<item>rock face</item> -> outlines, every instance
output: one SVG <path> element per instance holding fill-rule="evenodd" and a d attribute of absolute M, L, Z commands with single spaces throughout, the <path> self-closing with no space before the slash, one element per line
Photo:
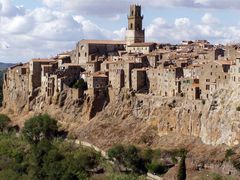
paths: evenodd
<path fill-rule="evenodd" d="M 49 98 L 38 96 L 31 101 L 25 91 L 24 87 L 19 82 L 13 85 L 4 85 L 4 108 L 10 112 L 18 115 L 22 113 L 26 113 L 30 111 L 34 113 L 41 113 L 46 112 L 55 116 L 62 122 L 70 127 L 73 121 L 80 125 L 78 129 L 85 125 L 91 127 L 94 123 L 94 128 L 101 129 L 96 124 L 103 122 L 100 120 L 108 119 L 108 123 L 103 126 L 111 126 L 116 120 L 122 123 L 128 123 L 131 130 L 131 120 L 134 120 L 134 126 L 143 126 L 141 131 L 147 130 L 148 125 L 151 125 L 159 137 L 175 133 L 182 135 L 200 138 L 205 144 L 214 145 L 226 144 L 230 146 L 238 145 L 240 142 L 240 122 L 239 118 L 240 112 L 236 110 L 240 104 L 238 101 L 239 96 L 236 91 L 228 90 L 221 90 L 216 93 L 211 101 L 198 100 L 194 101 L 183 98 L 165 98 L 148 95 L 129 93 L 128 91 L 119 93 L 109 90 L 108 95 L 96 96 L 85 96 L 81 98 L 74 97 L 73 89 L 66 90 L 58 94 L 58 96 Z M 116 129 L 116 127 L 111 128 Z"/>

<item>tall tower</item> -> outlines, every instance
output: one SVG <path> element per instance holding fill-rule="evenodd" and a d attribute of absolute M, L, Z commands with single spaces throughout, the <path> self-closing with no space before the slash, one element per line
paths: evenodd
<path fill-rule="evenodd" d="M 127 45 L 129 45 L 135 43 L 141 43 L 145 42 L 145 31 L 142 27 L 143 16 L 141 14 L 141 6 L 137 5 L 131 5 L 130 8 L 130 15 L 128 17 L 128 28 L 126 32 L 126 39 Z"/>

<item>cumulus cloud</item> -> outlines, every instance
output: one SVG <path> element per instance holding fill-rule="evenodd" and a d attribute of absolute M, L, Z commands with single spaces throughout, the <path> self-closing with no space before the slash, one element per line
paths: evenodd
<path fill-rule="evenodd" d="M 147 0 L 132 1 L 134 0 L 123 0 L 119 1 L 107 0 L 76 0 L 72 1 L 56 0 L 42 0 L 44 6 L 40 8 L 30 9 L 13 5 L 11 0 L 0 0 L 0 61 L 26 61 L 34 57 L 46 57 L 57 54 L 62 51 L 73 49 L 77 41 L 83 39 L 111 39 L 124 40 L 126 28 L 117 26 L 113 31 L 112 24 L 124 17 L 121 15 L 127 13 L 129 4 L 138 2 L 145 7 L 162 7 L 171 6 L 210 8 L 225 8 L 224 5 L 229 8 L 240 8 L 239 3 L 237 4 L 232 0 L 167 0 L 152 0 L 150 4 Z M 190 17 L 179 17 L 173 20 L 168 20 L 162 17 L 157 17 L 145 25 L 146 41 L 178 43 L 182 40 L 203 39 L 207 39 L 214 43 L 220 43 L 238 41 L 240 40 L 240 25 L 227 26 L 220 22 L 220 20 L 210 13 L 205 13 L 198 23 Z M 94 21 L 92 17 L 97 15 L 98 24 Z M 102 22 L 110 25 L 104 28 Z M 208 11 L 206 8 L 204 11 Z"/>
<path fill-rule="evenodd" d="M 179 18 L 175 20 L 175 26 L 178 28 L 183 28 L 191 26 L 190 25 L 190 20 L 187 18 Z"/>
<path fill-rule="evenodd" d="M 14 6 L 11 2 L 10 0 L 0 0 L 0 16 L 9 16 L 7 17 L 12 16 L 21 15 L 25 13 L 25 11 L 24 7 L 20 6 Z"/>
<path fill-rule="evenodd" d="M 122 30 L 117 30 L 113 32 L 106 29 L 102 28 L 90 20 L 78 15 L 74 16 L 69 12 L 62 12 L 56 9 L 44 8 L 36 8 L 32 10 L 28 10 L 23 13 L 20 13 L 19 8 L 13 5 L 10 0 L 0 0 L 1 4 L 0 9 L 1 9 L 0 20 L 1 25 L 0 28 L 0 61 L 26 61 L 34 57 L 47 57 L 51 55 L 54 55 L 62 51 L 73 49 L 77 41 L 83 38 L 88 39 L 119 39 L 124 34 Z M 49 1 L 49 5 L 53 5 L 54 1 Z"/>
<path fill-rule="evenodd" d="M 220 23 L 219 19 L 218 19 L 215 17 L 210 13 L 206 13 L 202 18 L 202 22 L 205 24 L 210 24 L 208 25 L 215 24 L 219 24 Z"/>

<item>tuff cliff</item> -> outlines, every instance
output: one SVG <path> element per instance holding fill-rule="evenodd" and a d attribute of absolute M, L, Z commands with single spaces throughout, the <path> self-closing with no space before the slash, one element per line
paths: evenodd
<path fill-rule="evenodd" d="M 134 126 L 143 126 L 142 131 L 147 130 L 145 124 L 153 126 L 158 136 L 168 135 L 174 133 L 199 138 L 205 143 L 211 145 L 218 145 L 225 144 L 231 146 L 240 144 L 240 122 L 239 118 L 240 112 L 236 108 L 240 106 L 238 93 L 232 90 L 220 90 L 215 93 L 212 100 L 201 100 L 191 101 L 185 98 L 165 98 L 128 92 L 127 91 L 119 93 L 109 90 L 108 94 L 98 95 L 100 96 L 88 95 L 79 98 L 75 96 L 75 90 L 70 88 L 60 93 L 55 97 L 47 98 L 40 95 L 30 101 L 21 87 L 13 86 L 8 86 L 11 88 L 4 88 L 4 109 L 9 113 L 15 114 L 40 113 L 47 112 L 53 115 L 62 122 L 71 126 L 71 122 L 79 123 L 81 126 L 76 128 L 81 128 L 83 122 L 87 127 L 87 136 L 90 129 L 94 124 L 95 131 L 99 131 L 97 125 L 105 119 L 109 119 L 108 123 L 103 126 L 110 127 L 116 121 L 131 123 L 131 118 L 138 122 Z"/>

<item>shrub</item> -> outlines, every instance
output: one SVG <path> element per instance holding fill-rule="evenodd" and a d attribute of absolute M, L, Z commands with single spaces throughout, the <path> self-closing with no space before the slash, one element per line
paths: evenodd
<path fill-rule="evenodd" d="M 240 107 L 239 105 L 236 109 L 236 111 L 240 111 Z"/>
<path fill-rule="evenodd" d="M 124 155 L 125 151 L 123 145 L 115 145 L 114 147 L 108 150 L 108 155 L 111 160 L 115 159 L 121 163 L 123 163 L 124 159 Z"/>
<path fill-rule="evenodd" d="M 73 86 L 73 88 L 77 89 L 86 90 L 88 89 L 87 84 L 84 80 L 84 79 L 81 78 L 81 79 L 75 82 Z"/>
<path fill-rule="evenodd" d="M 165 174 L 168 170 L 168 168 L 162 164 L 157 163 L 153 162 L 147 166 L 148 169 L 151 173 L 160 175 Z"/>
<path fill-rule="evenodd" d="M 108 150 L 108 155 L 110 159 L 115 159 L 120 163 L 131 169 L 135 172 L 140 173 L 145 173 L 147 170 L 145 166 L 145 162 L 143 158 L 142 158 L 140 154 L 140 150 L 133 146 L 132 145 L 125 148 L 125 147 L 121 145 L 117 145 Z"/>
<path fill-rule="evenodd" d="M 228 160 L 231 156 L 235 154 L 234 150 L 232 149 L 227 149 L 225 155 L 225 159 Z"/>
<path fill-rule="evenodd" d="M 55 135 L 58 129 L 57 125 L 57 121 L 46 114 L 37 116 L 31 118 L 25 122 L 24 127 L 22 131 L 24 136 L 29 143 L 32 144 L 36 144 L 41 140 L 45 138 L 48 139 L 52 139 Z"/>
<path fill-rule="evenodd" d="M 2 132 L 8 129 L 9 125 L 11 121 L 9 117 L 7 115 L 1 114 L 0 115 L 0 132 Z"/>

